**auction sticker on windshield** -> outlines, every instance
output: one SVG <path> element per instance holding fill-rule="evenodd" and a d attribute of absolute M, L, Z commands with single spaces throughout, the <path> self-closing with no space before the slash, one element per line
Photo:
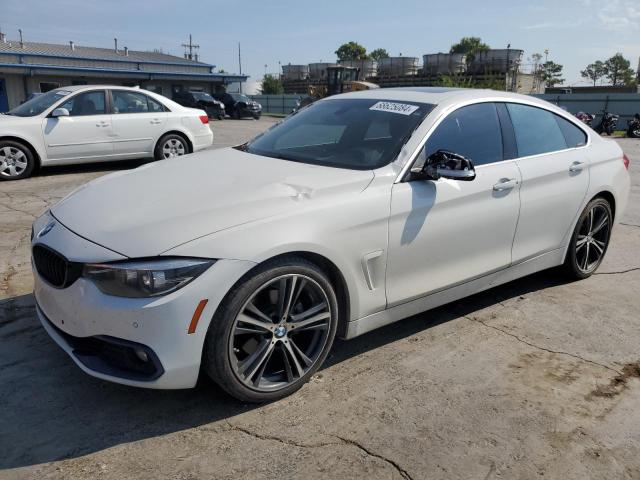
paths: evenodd
<path fill-rule="evenodd" d="M 370 107 L 370 110 L 378 111 L 382 111 L 401 114 L 404 115 L 409 115 L 419 109 L 419 106 L 408 104 L 399 103 L 393 102 L 380 101 Z"/>

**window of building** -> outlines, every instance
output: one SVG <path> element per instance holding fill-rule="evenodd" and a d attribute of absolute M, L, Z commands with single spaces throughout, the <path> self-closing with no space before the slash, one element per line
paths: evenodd
<path fill-rule="evenodd" d="M 60 87 L 60 84 L 57 82 L 41 82 L 39 83 L 40 91 L 41 93 L 45 93 L 52 90 Z"/>
<path fill-rule="evenodd" d="M 147 85 L 143 87 L 144 89 L 161 95 L 163 94 L 163 90 L 161 85 Z"/>

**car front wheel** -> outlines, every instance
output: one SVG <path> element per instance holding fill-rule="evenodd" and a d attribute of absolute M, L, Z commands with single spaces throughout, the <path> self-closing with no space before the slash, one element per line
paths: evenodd
<path fill-rule="evenodd" d="M 608 248 L 613 222 L 613 215 L 609 202 L 602 198 L 596 198 L 587 205 L 579 218 L 572 236 L 564 266 L 565 271 L 571 278 L 584 279 L 592 275 L 601 263 Z"/>
<path fill-rule="evenodd" d="M 298 390 L 308 380 L 324 361 L 333 343 L 338 321 L 338 308 L 335 292 L 327 277 L 319 267 L 303 258 L 285 257 L 267 263 L 254 270 L 228 294 L 213 318 L 206 339 L 203 360 L 204 368 L 211 378 L 230 394 L 241 401 L 260 402 L 272 401 L 286 396 Z"/>
<path fill-rule="evenodd" d="M 0 179 L 5 180 L 16 180 L 26 178 L 32 174 L 35 167 L 35 160 L 33 155 L 29 148 L 18 142 L 6 140 L 0 142 Z"/>

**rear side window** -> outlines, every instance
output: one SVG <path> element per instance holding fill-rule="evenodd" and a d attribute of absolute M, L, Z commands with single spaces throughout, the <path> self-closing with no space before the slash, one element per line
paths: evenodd
<path fill-rule="evenodd" d="M 160 103 L 141 93 L 121 90 L 112 90 L 113 109 L 113 113 L 120 114 L 131 113 L 163 112 L 164 108 Z"/>
<path fill-rule="evenodd" d="M 514 129 L 518 151 L 518 156 L 522 157 L 552 152 L 562 150 L 567 148 L 567 142 L 558 122 L 556 120 L 556 115 L 544 109 L 525 105 L 508 103 L 507 107 Z"/>
<path fill-rule="evenodd" d="M 493 103 L 482 103 L 463 107 L 448 115 L 428 139 L 425 147 L 426 151 L 426 158 L 439 150 L 447 150 L 464 156 L 472 161 L 476 166 L 495 162 L 503 160 L 503 151 L 502 136 L 496 108 Z"/>
<path fill-rule="evenodd" d="M 585 132 L 581 129 L 569 121 L 557 115 L 555 115 L 556 120 L 565 138 L 567 146 L 570 148 L 574 148 L 586 145 L 587 141 L 587 136 Z"/>

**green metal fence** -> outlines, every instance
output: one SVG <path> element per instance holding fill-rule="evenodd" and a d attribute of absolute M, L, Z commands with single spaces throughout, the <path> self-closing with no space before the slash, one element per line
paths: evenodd
<path fill-rule="evenodd" d="M 299 94 L 284 94 L 282 95 L 249 95 L 253 100 L 261 104 L 263 113 L 286 114 L 291 114 L 301 97 Z"/>

